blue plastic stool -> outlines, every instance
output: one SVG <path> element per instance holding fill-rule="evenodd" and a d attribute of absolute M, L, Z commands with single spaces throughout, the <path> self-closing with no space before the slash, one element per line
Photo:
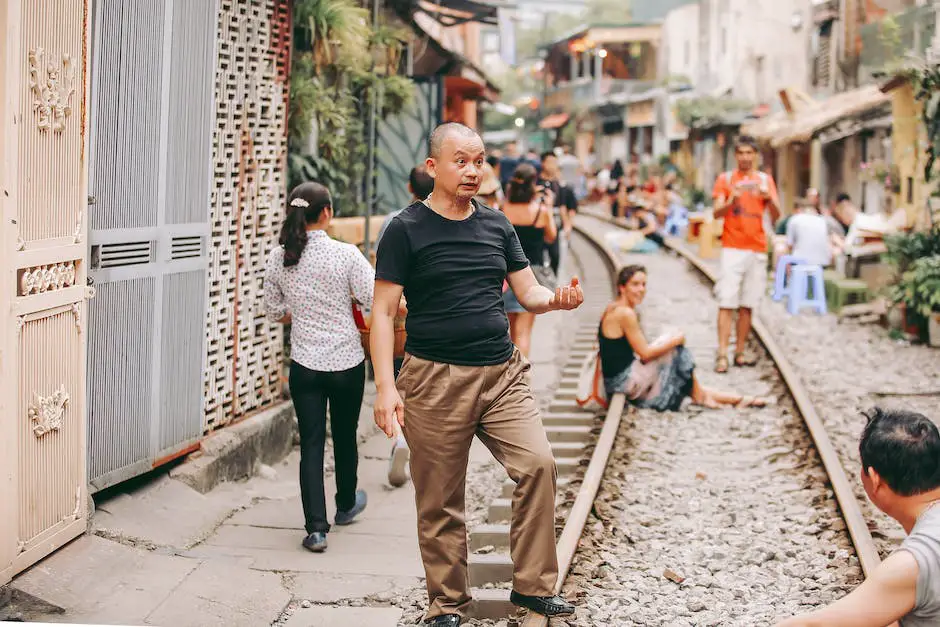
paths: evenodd
<path fill-rule="evenodd" d="M 787 271 L 790 266 L 803 265 L 807 263 L 804 259 L 791 255 L 782 255 L 778 260 L 775 271 L 774 282 L 774 288 L 772 296 L 773 300 L 779 302 L 786 296 L 788 296 L 790 287 L 786 280 Z"/>
<path fill-rule="evenodd" d="M 795 265 L 792 269 L 791 284 L 788 290 L 788 296 L 787 311 L 792 315 L 798 315 L 803 307 L 809 306 L 814 308 L 818 314 L 827 314 L 827 308 L 823 270 L 820 265 Z M 808 295 L 812 290 L 812 298 Z"/>
<path fill-rule="evenodd" d="M 674 205 L 671 210 L 665 224 L 665 232 L 671 236 L 678 236 L 682 235 L 689 225 L 688 212 L 684 207 Z"/>

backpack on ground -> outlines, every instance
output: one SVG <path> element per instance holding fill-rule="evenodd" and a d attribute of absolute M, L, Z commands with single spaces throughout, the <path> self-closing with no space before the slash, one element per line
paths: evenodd
<path fill-rule="evenodd" d="M 586 357 L 581 367 L 578 382 L 576 401 L 580 408 L 590 411 L 596 411 L 608 408 L 608 401 L 604 383 L 599 353 L 595 352 Z"/>

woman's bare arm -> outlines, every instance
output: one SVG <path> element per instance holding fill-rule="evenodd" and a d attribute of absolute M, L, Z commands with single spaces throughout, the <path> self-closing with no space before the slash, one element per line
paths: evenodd
<path fill-rule="evenodd" d="M 540 215 L 540 219 L 544 232 L 544 241 L 549 244 L 553 243 L 557 237 L 557 227 L 555 223 L 554 217 L 550 208 L 545 208 Z"/>
<path fill-rule="evenodd" d="M 647 341 L 639 324 L 639 320 L 634 310 L 626 307 L 621 307 L 616 314 L 619 318 L 623 332 L 635 354 L 644 362 L 648 362 L 658 358 L 684 343 L 684 337 L 681 333 L 650 345 Z"/>

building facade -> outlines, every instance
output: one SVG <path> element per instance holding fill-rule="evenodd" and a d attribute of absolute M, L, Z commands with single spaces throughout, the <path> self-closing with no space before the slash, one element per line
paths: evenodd
<path fill-rule="evenodd" d="M 809 61 L 811 0 L 699 0 L 699 70 L 694 79 L 696 88 L 704 93 L 725 94 L 757 104 L 774 101 L 779 90 L 785 87 L 805 88 L 810 80 Z"/>
<path fill-rule="evenodd" d="M 265 321 L 261 295 L 264 261 L 277 236 L 283 215 L 291 20 L 289 0 L 167 0 L 128 7 L 121 0 L 0 0 L 0 119 L 2 123 L 0 258 L 0 491 L 0 584 L 87 529 L 88 495 L 195 450 L 209 432 L 280 403 L 283 330 Z"/>
<path fill-rule="evenodd" d="M 692 2 L 668 12 L 663 22 L 662 30 L 663 38 L 660 61 L 660 78 L 692 84 L 699 73 L 700 35 L 700 6 L 698 2 Z"/>

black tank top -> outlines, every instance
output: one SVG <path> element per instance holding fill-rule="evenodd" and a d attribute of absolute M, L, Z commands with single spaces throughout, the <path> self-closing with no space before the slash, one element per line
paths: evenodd
<path fill-rule="evenodd" d="M 608 378 L 621 374 L 632 364 L 635 359 L 634 351 L 625 336 L 615 339 L 611 339 L 604 336 L 601 326 L 599 324 L 598 333 L 599 350 L 603 377 Z"/>
<path fill-rule="evenodd" d="M 543 228 L 536 226 L 544 209 L 540 208 L 532 225 L 513 225 L 524 253 L 531 265 L 541 265 L 544 263 L 545 241 L 545 233 Z"/>

